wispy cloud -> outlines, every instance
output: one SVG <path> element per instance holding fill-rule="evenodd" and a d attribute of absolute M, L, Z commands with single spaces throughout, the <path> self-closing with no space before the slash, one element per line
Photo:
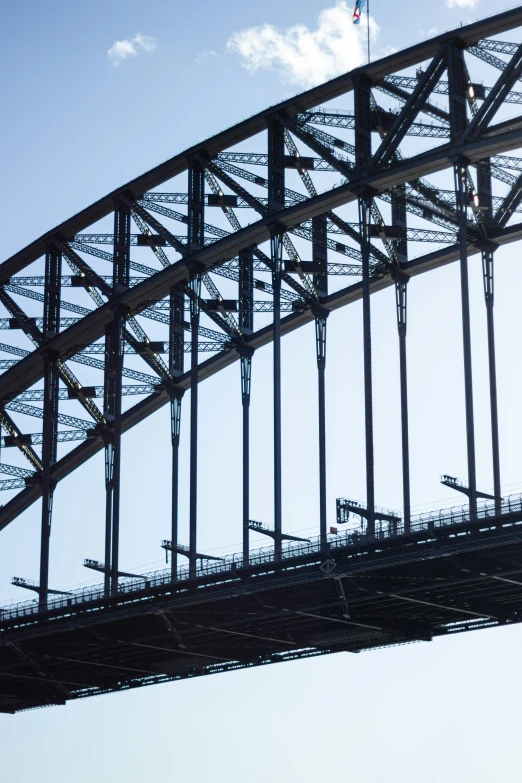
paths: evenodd
<path fill-rule="evenodd" d="M 446 0 L 447 7 L 452 8 L 475 8 L 479 4 L 480 0 Z"/>
<path fill-rule="evenodd" d="M 207 59 L 216 57 L 220 56 L 217 51 L 213 50 L 202 50 L 194 60 L 195 64 L 201 64 Z"/>
<path fill-rule="evenodd" d="M 227 42 L 227 52 L 238 55 L 244 68 L 252 72 L 260 70 L 276 70 L 284 81 L 306 87 L 310 87 L 323 82 L 343 72 L 349 71 L 364 62 L 366 49 L 365 44 L 367 31 L 366 15 L 361 25 L 355 26 L 352 22 L 352 9 L 347 6 L 346 0 L 342 0 L 335 6 L 324 10 L 319 14 L 316 29 L 312 30 L 302 24 L 281 31 L 269 23 L 234 33 Z M 372 19 L 370 26 L 371 35 L 374 40 L 379 28 Z"/>
<path fill-rule="evenodd" d="M 107 57 L 115 66 L 119 66 L 122 62 L 130 57 L 135 57 L 140 52 L 152 52 L 156 49 L 157 43 L 154 37 L 137 34 L 134 38 L 117 41 L 111 46 L 107 52 Z"/>

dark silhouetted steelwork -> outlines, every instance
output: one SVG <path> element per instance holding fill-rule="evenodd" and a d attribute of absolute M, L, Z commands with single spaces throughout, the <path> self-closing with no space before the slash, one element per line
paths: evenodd
<path fill-rule="evenodd" d="M 522 27 L 522 9 L 515 8 L 373 62 L 266 110 L 170 159 L 56 227 L 0 265 L 0 328 L 5 334 L 0 346 L 0 444 L 2 455 L 0 490 L 13 493 L 0 509 L 0 530 L 41 499 L 40 579 L 14 578 L 12 584 L 38 596 L 0 611 L 0 711 L 11 712 L 151 683 L 347 650 L 352 652 L 518 621 L 522 616 L 522 504 L 519 497 L 502 498 L 494 318 L 494 260 L 497 249 L 522 239 L 522 159 L 515 156 L 522 148 L 522 93 L 515 89 L 522 75 L 522 45 L 497 38 Z M 469 498 L 469 505 L 412 518 L 407 357 L 408 298 L 415 295 L 414 276 L 459 261 L 466 433 L 467 479 L 443 475 L 442 483 Z M 123 434 L 168 403 L 173 464 L 169 538 L 161 544 L 171 562 L 165 570 L 142 575 L 120 568 L 120 537 L 127 529 L 120 515 Z M 242 426 L 240 470 L 230 471 L 217 506 L 241 495 L 241 552 L 229 557 L 201 553 L 198 505 L 199 383 L 238 361 L 240 367 Z M 364 410 L 349 415 L 364 417 L 364 449 L 345 432 L 347 449 L 359 448 L 365 468 L 365 502 L 338 498 L 335 527 L 328 527 L 326 340 L 328 319 L 334 310 L 361 301 Z M 291 531 L 283 515 L 284 457 L 293 453 L 282 437 L 283 336 L 308 324 L 315 327 L 318 405 L 305 428 L 318 439 L 318 471 L 305 479 L 318 487 L 318 502 L 304 526 L 318 531 L 309 541 Z M 50 535 L 53 496 L 58 483 L 100 451 L 105 451 L 105 550 L 83 564 L 103 576 L 103 584 L 71 591 L 54 588 Z M 376 506 L 372 360 L 372 294 L 393 288 L 398 327 L 400 408 L 390 402 L 389 415 L 400 422 L 402 509 L 396 512 Z M 272 342 L 273 478 L 263 490 L 273 497 L 273 522 L 252 522 L 250 415 L 253 353 Z M 477 490 L 469 275 L 474 256 L 481 256 L 486 306 L 493 492 Z M 184 453 L 180 448 L 182 399 L 189 390 L 187 513 L 183 519 L 180 478 Z M 475 59 L 490 72 L 490 86 L 473 79 Z M 17 417 L 31 417 L 41 428 L 28 433 Z M 9 464 L 8 449 L 17 449 L 25 467 Z M 81 364 L 90 385 L 83 385 L 70 367 Z M 250 539 L 262 534 L 268 546 L 253 551 Z M 393 109 L 378 103 L 384 93 Z M 345 473 L 347 493 L 354 480 Z M 270 398 L 261 403 L 271 414 Z"/>

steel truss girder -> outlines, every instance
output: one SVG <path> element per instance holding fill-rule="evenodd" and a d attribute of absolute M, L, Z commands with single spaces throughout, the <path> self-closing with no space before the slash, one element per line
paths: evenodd
<path fill-rule="evenodd" d="M 446 167 L 448 151 L 445 144 L 443 149 L 434 150 L 399 164 L 385 171 L 370 175 L 352 183 L 341 186 L 283 211 L 279 217 L 284 226 L 298 225 L 313 214 L 323 213 L 335 205 L 352 201 L 355 197 L 352 188 L 358 190 L 366 186 L 383 191 L 391 185 L 411 180 L 415 175 L 438 171 Z M 225 254 L 229 256 L 239 247 L 258 243 L 269 238 L 266 219 L 257 222 L 224 240 L 219 241 L 212 247 L 199 251 L 196 255 L 207 268 Z M 137 312 L 140 300 L 150 302 L 152 291 L 156 297 L 163 295 L 175 278 L 183 279 L 183 270 L 191 257 L 182 260 L 138 286 L 119 295 L 119 300 Z M 497 152 L 500 146 L 501 150 L 513 149 L 518 146 L 518 134 L 506 131 L 457 148 L 453 151 L 465 153 L 472 162 L 475 157 L 480 159 Z M 74 326 L 53 340 L 63 355 L 70 340 L 77 344 L 78 339 Z M 85 318 L 82 323 L 82 332 L 90 320 L 101 325 L 107 320 L 108 310 L 106 305 Z M 0 394 L 5 393 L 15 380 L 15 373 L 10 372 L 1 377 Z M 39 373 L 35 366 L 36 374 L 31 373 L 31 381 L 35 382 Z M 96 337 L 100 336 L 98 325 Z M 89 343 L 93 339 L 89 333 Z"/>
<path fill-rule="evenodd" d="M 355 120 L 353 115 L 349 113 L 333 112 L 321 111 L 323 112 L 308 112 L 303 118 L 307 123 L 341 128 L 346 129 L 354 129 L 355 125 Z M 449 128 L 445 125 L 431 125 L 423 123 L 413 122 L 405 132 L 406 136 L 422 137 L 427 138 L 449 138 Z M 393 113 L 382 111 L 386 121 L 386 131 L 391 125 L 395 120 L 397 115 Z M 379 120 L 374 113 L 373 118 L 375 129 L 379 130 Z M 331 170 L 331 163 L 328 169 Z M 420 111 L 424 111 L 423 107 Z"/>
<path fill-rule="evenodd" d="M 6 308 L 10 312 L 31 341 L 36 345 L 43 348 L 58 332 L 59 325 L 63 325 L 63 320 L 58 316 L 50 335 L 46 339 L 43 332 L 38 327 L 38 323 L 34 323 L 32 319 L 28 318 L 22 310 L 6 292 L 5 288 L 0 290 L 0 299 Z M 59 359 L 57 354 L 55 360 L 57 373 L 70 391 L 76 394 L 81 403 L 94 419 L 96 421 L 100 421 L 102 417 L 96 405 L 83 395 L 81 385 L 67 366 Z M 21 448 L 25 455 L 35 464 L 36 455 L 30 453 L 29 449 Z M 54 288 L 59 291 L 60 287 L 60 280 L 58 279 L 52 283 Z M 56 295 L 53 300 L 53 308 L 58 307 L 60 300 Z M 46 319 L 44 310 L 44 319 L 42 319 L 42 330 L 46 330 Z M 46 301 L 47 293 L 42 299 L 47 310 Z M 54 245 L 55 253 L 60 252 Z"/>
<path fill-rule="evenodd" d="M 437 84 L 446 66 L 444 49 L 441 47 L 440 51 L 436 54 L 423 77 L 412 92 L 387 135 L 374 155 L 371 164 L 374 168 L 386 165 L 397 150 L 402 140 L 410 128 L 416 116 L 422 109 L 428 95 L 433 91 L 433 87 Z"/>
<path fill-rule="evenodd" d="M 491 51 L 503 54 L 507 54 L 511 55 L 515 53 L 519 44 L 507 42 L 502 40 L 498 41 L 485 38 L 477 43 L 477 47 L 487 51 Z"/>
<path fill-rule="evenodd" d="M 479 41 L 474 45 L 470 46 L 466 49 L 476 57 L 482 60 L 491 66 L 501 71 L 505 71 L 509 64 L 489 52 L 495 51 L 494 47 L 490 50 L 481 45 L 484 41 Z M 511 49 L 509 53 L 513 55 L 517 53 Z M 519 45 L 513 45 L 516 47 Z"/>
<path fill-rule="evenodd" d="M 506 66 L 501 77 L 497 81 L 496 85 L 491 89 L 488 95 L 469 124 L 463 136 L 463 140 L 477 138 L 488 126 L 500 107 L 506 100 L 511 88 L 520 77 L 522 69 L 522 43 L 513 55 L 510 61 Z"/>
<path fill-rule="evenodd" d="M 376 88 L 387 92 L 389 88 L 399 88 L 398 93 L 392 92 L 390 93 L 399 97 L 399 92 L 402 92 L 401 87 L 405 90 L 413 90 L 417 84 L 417 79 L 412 77 L 400 76 L 389 76 L 381 83 L 376 85 Z M 505 96 L 504 103 L 522 104 L 522 92 L 508 92 Z M 432 92 L 447 95 L 449 89 L 448 82 L 440 80 Z M 448 119 L 447 114 L 439 109 L 441 119 Z M 485 95 L 487 97 L 491 91 L 491 87 L 484 87 Z M 437 107 L 430 107 L 429 113 Z M 425 107 L 422 111 L 427 111 Z M 406 92 L 403 96 L 407 97 Z"/>

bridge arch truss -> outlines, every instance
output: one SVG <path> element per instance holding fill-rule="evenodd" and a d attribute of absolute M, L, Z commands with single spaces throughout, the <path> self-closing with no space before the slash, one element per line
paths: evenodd
<path fill-rule="evenodd" d="M 319 474 L 318 549 L 328 563 L 325 376 L 328 315 L 357 300 L 363 303 L 367 501 L 358 509 L 340 501 L 337 513 L 359 513 L 370 540 L 385 521 L 395 533 L 411 534 L 407 366 L 407 292 L 409 279 L 454 261 L 460 265 L 468 472 L 459 488 L 468 497 L 470 521 L 478 518 L 480 493 L 476 483 L 468 257 L 481 254 L 488 325 L 494 512 L 502 513 L 494 334 L 494 258 L 496 249 L 522 238 L 522 157 L 516 157 L 522 146 L 522 44 L 503 39 L 520 37 L 522 10 L 514 9 L 432 39 L 341 76 L 256 115 L 178 155 L 116 190 L 0 264 L 0 327 L 20 338 L 1 343 L 0 407 L 1 445 L 21 451 L 25 467 L 1 463 L 1 489 L 14 493 L 0 509 L 0 530 L 38 500 L 42 507 L 39 580 L 17 580 L 37 593 L 41 618 L 50 609 L 49 563 L 52 502 L 62 480 L 96 453 L 105 452 L 106 526 L 103 561 L 87 564 L 104 575 L 103 596 L 117 598 L 124 577 L 119 560 L 122 434 L 165 405 L 171 406 L 173 478 L 171 538 L 163 544 L 171 554 L 171 582 L 178 580 L 180 557 L 188 557 L 188 579 L 198 579 L 210 560 L 198 551 L 198 384 L 236 361 L 240 368 L 243 433 L 243 551 L 236 565 L 247 568 L 252 563 L 249 536 L 256 524 L 250 520 L 249 417 L 252 366 L 257 348 L 273 343 L 274 459 L 274 524 L 260 529 L 273 540 L 273 563 L 282 563 L 288 534 L 283 527 L 281 445 L 281 341 L 284 334 L 315 322 L 318 387 Z M 400 351 L 403 511 L 400 518 L 376 507 L 373 462 L 371 295 L 387 287 L 395 287 Z M 179 542 L 178 505 L 179 437 L 185 396 L 190 396 L 190 533 L 187 545 Z M 35 433 L 26 433 L 16 421 L 30 415 L 42 423 Z M 78 364 L 88 368 L 89 385 L 81 382 Z"/>

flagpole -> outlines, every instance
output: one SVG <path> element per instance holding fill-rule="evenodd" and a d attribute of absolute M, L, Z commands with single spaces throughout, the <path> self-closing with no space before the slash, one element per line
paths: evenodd
<path fill-rule="evenodd" d="M 367 18 L 368 16 L 367 23 L 367 38 L 368 58 L 368 65 L 370 62 L 370 0 L 367 0 Z"/>

